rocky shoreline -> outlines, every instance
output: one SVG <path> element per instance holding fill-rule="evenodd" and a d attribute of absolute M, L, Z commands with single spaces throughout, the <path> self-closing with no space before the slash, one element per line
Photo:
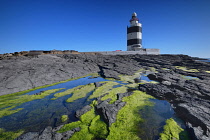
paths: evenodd
<path fill-rule="evenodd" d="M 75 55 L 71 54 L 72 55 L 42 55 L 35 58 L 33 57 L 26 57 L 22 56 L 18 57 L 12 57 L 0 60 L 0 87 L 1 95 L 13 93 L 61 81 L 86 75 L 92 73 L 99 73 L 101 77 L 119 79 L 119 75 L 132 75 L 140 69 L 145 69 L 145 70 L 153 68 L 156 72 L 148 75 L 151 80 L 159 81 L 159 84 L 154 84 L 148 83 L 139 85 L 139 90 L 143 91 L 157 98 L 157 99 L 166 100 L 172 104 L 177 115 L 186 122 L 189 131 L 192 139 L 206 140 L 210 138 L 210 69 L 210 63 L 207 62 L 195 61 L 199 58 L 194 58 L 184 55 L 121 55 L 117 56 L 97 55 L 83 55 L 79 54 Z M 116 113 L 124 103 L 119 100 L 119 101 L 114 104 L 107 104 L 108 101 L 101 101 L 96 108 L 97 110 L 104 118 L 109 125 L 114 122 L 116 118 L 114 117 Z M 116 112 L 110 111 L 110 108 L 114 108 L 117 106 Z M 76 129 L 69 133 L 73 134 L 73 132 L 80 131 Z M 107 112 L 111 112 L 110 115 L 106 116 Z M 45 131 L 51 130 L 54 131 L 51 127 Z M 196 79 L 189 79 L 194 76 Z"/>

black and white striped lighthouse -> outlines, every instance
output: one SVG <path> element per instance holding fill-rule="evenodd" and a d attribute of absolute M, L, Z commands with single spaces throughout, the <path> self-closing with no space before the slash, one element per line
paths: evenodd
<path fill-rule="evenodd" d="M 130 27 L 127 27 L 127 51 L 137 51 L 141 49 L 142 47 L 142 27 L 141 23 L 138 23 L 139 19 L 137 18 L 137 14 L 134 12 L 132 15 L 132 19 L 130 21 Z"/>

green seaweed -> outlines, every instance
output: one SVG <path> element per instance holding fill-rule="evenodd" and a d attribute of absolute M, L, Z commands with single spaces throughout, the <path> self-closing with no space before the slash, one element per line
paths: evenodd
<path fill-rule="evenodd" d="M 134 79 L 140 77 L 140 73 L 139 72 L 135 72 L 137 73 L 134 73 L 134 75 L 121 75 L 117 76 L 121 79 L 119 80 L 122 81 L 129 83 L 134 83 Z"/>
<path fill-rule="evenodd" d="M 58 131 L 56 132 L 62 133 L 73 129 L 78 127 L 82 124 L 81 121 L 75 121 L 77 122 L 73 122 L 66 124 Z"/>
<path fill-rule="evenodd" d="M 183 79 L 188 80 L 198 80 L 200 78 L 195 77 L 191 77 L 183 75 L 180 75 Z"/>
<path fill-rule="evenodd" d="M 96 117 L 95 110 L 93 107 L 92 109 L 81 116 L 80 119 L 83 124 L 89 125 L 93 119 L 94 118 Z"/>
<path fill-rule="evenodd" d="M 110 132 L 107 138 L 108 139 L 113 140 L 117 140 L 121 139 L 126 140 L 139 140 L 138 133 L 141 133 L 141 131 L 139 127 L 138 126 L 143 120 L 139 115 L 139 110 L 144 107 L 147 106 L 151 106 L 154 104 L 151 102 L 147 100 L 150 98 L 154 98 L 151 96 L 146 94 L 146 93 L 136 90 L 135 90 L 133 94 L 129 96 L 125 97 L 124 97 L 122 101 L 126 102 L 126 105 L 120 110 L 119 111 L 117 115 L 117 119 L 115 123 L 112 124 L 109 128 Z"/>
<path fill-rule="evenodd" d="M 162 68 L 162 70 L 165 70 L 170 71 L 170 69 L 166 68 Z"/>
<path fill-rule="evenodd" d="M 89 99 L 93 99 L 101 96 L 107 93 L 109 93 L 107 92 L 113 88 L 113 86 L 118 85 L 118 83 L 117 82 L 109 81 L 103 81 L 105 82 L 101 82 L 99 83 L 103 83 L 105 84 L 101 86 L 97 88 L 96 88 L 92 95 L 89 96 Z"/>
<path fill-rule="evenodd" d="M 81 130 L 80 131 L 73 134 L 73 136 L 68 140 L 93 140 L 94 139 L 94 135 L 93 134 L 89 132 L 89 127 L 86 125 L 80 125 Z"/>
<path fill-rule="evenodd" d="M 167 120 L 166 121 L 166 125 L 164 126 L 164 130 L 161 134 L 160 132 L 160 136 L 161 140 L 179 140 L 179 134 L 183 131 L 185 131 L 171 118 Z"/>
<path fill-rule="evenodd" d="M 64 88 L 59 88 L 61 89 L 53 89 L 42 92 L 40 95 L 26 95 L 16 96 L 12 98 L 11 97 L 6 100 L 4 100 L 5 98 L 0 100 L 0 109 L 1 107 L 0 114 L 0 118 L 4 116 L 7 116 L 17 112 L 23 109 L 21 108 L 19 108 L 15 110 L 11 110 L 17 106 L 21 105 L 23 103 L 38 99 L 42 99 L 42 98 L 46 97 L 46 96 L 61 90 Z"/>
<path fill-rule="evenodd" d="M 79 88 L 75 89 L 72 93 L 73 93 L 73 95 L 65 101 L 69 102 L 72 102 L 78 99 L 85 97 L 87 93 L 88 93 L 94 90 L 95 88 L 95 86 L 92 82 L 91 84 L 85 85 L 78 89 Z"/>
<path fill-rule="evenodd" d="M 197 69 L 188 69 L 187 67 L 179 66 L 175 66 L 176 69 L 178 69 L 189 72 L 199 72 L 199 70 Z"/>
<path fill-rule="evenodd" d="M 117 95 L 116 97 L 117 93 L 123 93 L 127 92 L 127 87 L 126 86 L 122 86 L 120 87 L 114 88 L 107 92 L 109 93 L 100 99 L 103 100 L 105 100 L 109 98 L 113 99 L 110 101 L 110 103 L 114 103 L 117 99 Z"/>
<path fill-rule="evenodd" d="M 66 122 L 68 119 L 68 115 L 62 115 L 61 117 L 61 121 L 64 122 Z"/>
<path fill-rule="evenodd" d="M 19 130 L 15 132 L 9 131 L 5 131 L 4 129 L 0 128 L 0 140 L 13 140 L 22 134 L 23 134 L 24 131 L 23 130 Z"/>
<path fill-rule="evenodd" d="M 157 68 L 152 67 L 149 67 L 151 71 L 156 73 L 159 72 L 155 69 Z"/>
<path fill-rule="evenodd" d="M 132 84 L 127 84 L 126 87 L 131 88 L 137 88 L 140 83 L 130 83 Z"/>
<path fill-rule="evenodd" d="M 72 140 L 80 140 L 89 139 L 89 140 L 97 138 L 106 138 L 106 137 L 108 133 L 107 129 L 107 125 L 102 121 L 100 120 L 100 116 L 95 114 L 95 111 L 94 106 L 92 109 L 81 116 L 79 121 L 70 123 L 68 124 L 66 124 L 57 132 L 62 133 L 71 130 L 75 128 L 79 127 L 82 129 L 78 132 L 74 133 L 74 135 L 69 139 Z M 98 102 L 94 101 L 91 105 L 92 106 Z"/>
<path fill-rule="evenodd" d="M 54 100 L 58 98 L 63 96 L 68 95 L 74 92 L 74 91 L 83 87 L 83 85 L 78 86 L 67 90 L 65 90 L 65 91 L 54 94 L 54 98 L 51 98 L 51 100 Z"/>
<path fill-rule="evenodd" d="M 94 119 L 93 117 L 93 121 L 92 119 L 89 129 L 89 130 L 92 135 L 93 133 L 95 137 L 100 138 L 106 138 L 106 137 L 108 133 L 107 129 L 107 125 L 102 121 L 101 122 L 100 117 L 98 114 Z"/>

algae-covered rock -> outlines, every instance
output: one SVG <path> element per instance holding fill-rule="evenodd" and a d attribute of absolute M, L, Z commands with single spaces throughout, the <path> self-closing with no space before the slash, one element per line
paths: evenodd
<path fill-rule="evenodd" d="M 171 118 L 167 120 L 166 121 L 166 125 L 164 126 L 164 130 L 160 135 L 160 139 L 163 140 L 179 140 L 179 134 L 183 131 L 185 131 Z"/>
<path fill-rule="evenodd" d="M 66 122 L 68 119 L 68 115 L 62 115 L 61 117 L 61 121 L 64 122 Z"/>

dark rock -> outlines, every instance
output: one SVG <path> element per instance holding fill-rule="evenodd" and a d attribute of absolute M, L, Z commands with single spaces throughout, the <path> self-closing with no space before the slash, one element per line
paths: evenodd
<path fill-rule="evenodd" d="M 62 135 L 62 137 L 63 135 L 62 140 L 68 140 L 74 133 L 74 131 L 68 131 L 66 133 L 65 131 Z"/>
<path fill-rule="evenodd" d="M 62 140 L 63 138 L 63 137 L 62 133 L 55 133 L 52 139 L 53 140 Z"/>
<path fill-rule="evenodd" d="M 128 92 L 124 93 L 118 93 L 117 96 L 118 100 L 120 100 L 121 101 L 123 97 L 129 96 L 133 94 L 133 92 Z"/>
<path fill-rule="evenodd" d="M 106 83 L 94 82 L 95 87 L 99 87 L 105 84 Z"/>
<path fill-rule="evenodd" d="M 52 139 L 53 134 L 52 133 L 52 127 L 48 126 L 48 127 L 44 129 L 44 131 L 40 134 L 42 135 L 39 135 L 38 139 L 41 140 L 47 140 Z"/>
<path fill-rule="evenodd" d="M 15 139 L 18 140 L 38 140 L 39 134 L 38 132 L 30 132 L 26 133 Z"/>
<path fill-rule="evenodd" d="M 92 107 L 89 105 L 84 106 L 82 109 L 76 111 L 75 116 L 78 118 L 85 113 L 91 110 Z"/>
<path fill-rule="evenodd" d="M 209 133 L 210 129 L 210 104 L 209 100 L 210 94 L 210 90 L 207 82 L 199 80 L 182 80 L 181 77 L 176 77 L 176 80 L 173 78 L 169 76 L 168 80 L 172 83 L 170 84 L 164 84 L 162 81 L 162 84 L 149 84 L 139 85 L 139 90 L 147 92 L 147 93 L 152 95 L 159 99 L 162 99 L 167 100 L 172 104 L 173 104 L 175 112 L 176 112 L 177 116 L 184 120 L 184 121 L 193 125 L 190 132 L 194 134 L 190 134 L 195 136 L 199 139 L 210 137 Z M 159 74 L 157 77 L 160 76 Z"/>
<path fill-rule="evenodd" d="M 49 126 L 45 128 L 43 132 L 42 131 L 40 135 L 39 132 L 29 132 L 18 137 L 16 140 L 67 140 L 76 132 L 80 131 L 81 130 L 78 126 L 78 128 L 74 128 L 73 130 L 67 131 L 63 133 L 59 133 L 55 132 L 58 131 L 63 125 L 60 126 L 53 129 Z"/>
<path fill-rule="evenodd" d="M 101 115 L 104 120 L 109 126 L 116 121 L 116 116 L 118 112 L 126 103 L 124 102 L 120 102 L 119 100 L 112 104 L 109 104 L 109 101 L 111 100 L 107 100 L 103 101 L 96 106 L 96 111 Z"/>

